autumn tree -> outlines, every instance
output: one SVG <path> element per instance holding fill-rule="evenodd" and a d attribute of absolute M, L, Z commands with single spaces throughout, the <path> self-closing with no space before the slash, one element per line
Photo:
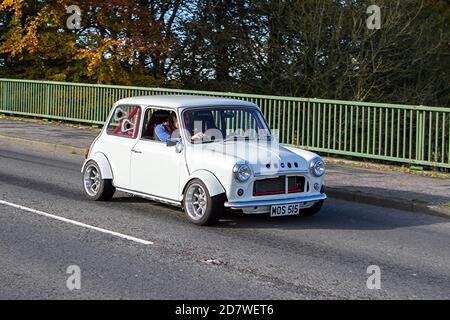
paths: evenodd
<path fill-rule="evenodd" d="M 6 27 L 2 33 L 0 51 L 6 62 L 5 68 L 1 69 L 2 76 L 10 76 L 23 78 L 135 85 L 159 86 L 166 83 L 166 64 L 171 48 L 177 45 L 169 28 L 174 22 L 182 1 L 176 0 L 163 2 L 151 1 L 112 0 L 108 1 L 78 1 L 78 5 L 81 9 L 81 28 L 76 30 L 67 29 L 66 22 L 69 16 L 67 9 L 72 2 L 67 0 L 45 1 L 14 1 L 6 0 L 0 6 L 4 22 L 0 27 Z"/>

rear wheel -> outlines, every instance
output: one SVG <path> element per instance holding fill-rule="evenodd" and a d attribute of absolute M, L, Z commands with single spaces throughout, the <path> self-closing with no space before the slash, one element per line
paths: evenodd
<path fill-rule="evenodd" d="M 115 192 L 115 188 L 112 183 L 112 180 L 108 179 L 102 179 L 101 172 L 99 167 L 95 161 L 89 161 L 85 166 L 83 173 L 83 183 L 85 195 L 91 200 L 97 201 L 101 201 L 110 200 L 113 196 Z"/>
<path fill-rule="evenodd" d="M 208 190 L 202 181 L 197 178 L 189 183 L 184 194 L 183 205 L 186 215 L 190 222 L 199 225 L 211 225 L 217 222 L 223 214 L 224 209 L 225 195 L 222 194 L 211 197 L 209 194 Z"/>

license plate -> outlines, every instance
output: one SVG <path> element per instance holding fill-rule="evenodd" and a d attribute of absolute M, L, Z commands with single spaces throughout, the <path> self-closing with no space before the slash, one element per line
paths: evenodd
<path fill-rule="evenodd" d="M 300 214 L 300 209 L 304 207 L 299 203 L 295 203 L 297 204 L 277 205 L 271 206 L 271 217 L 275 217 L 286 216 L 296 215 Z"/>

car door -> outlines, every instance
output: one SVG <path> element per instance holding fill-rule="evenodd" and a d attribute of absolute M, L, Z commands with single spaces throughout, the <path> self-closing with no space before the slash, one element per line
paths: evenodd
<path fill-rule="evenodd" d="M 126 188 L 130 188 L 130 172 L 131 156 L 132 150 L 138 140 L 141 114 L 141 107 L 134 105 L 120 105 L 115 107 L 115 109 L 108 123 L 106 130 L 106 134 L 102 139 L 100 151 L 105 154 L 110 164 L 114 177 L 113 182 L 116 187 Z"/>
<path fill-rule="evenodd" d="M 165 142 L 157 141 L 153 133 L 144 132 L 155 127 L 144 123 L 141 137 L 132 150 L 131 157 L 131 170 L 132 190 L 161 198 L 179 201 L 180 192 L 180 183 L 181 169 L 184 164 L 184 152 L 177 153 L 174 146 L 168 147 Z M 147 108 L 145 119 L 151 119 L 151 114 L 162 109 L 151 108 Z"/>

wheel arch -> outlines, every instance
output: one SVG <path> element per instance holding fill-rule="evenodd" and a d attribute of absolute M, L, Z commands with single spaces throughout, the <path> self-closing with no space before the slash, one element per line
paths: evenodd
<path fill-rule="evenodd" d="M 96 162 L 100 169 L 102 178 L 105 179 L 113 179 L 113 173 L 109 161 L 105 155 L 103 153 L 97 152 L 86 160 L 83 166 L 81 171 L 83 172 L 86 165 L 89 161 L 93 161 Z"/>
<path fill-rule="evenodd" d="M 209 195 L 212 197 L 221 194 L 227 194 L 223 186 L 215 175 L 209 171 L 205 170 L 197 170 L 191 174 L 184 185 L 182 190 L 181 199 L 183 199 L 187 187 L 190 182 L 196 179 L 200 180 L 204 183 L 208 190 Z"/>

